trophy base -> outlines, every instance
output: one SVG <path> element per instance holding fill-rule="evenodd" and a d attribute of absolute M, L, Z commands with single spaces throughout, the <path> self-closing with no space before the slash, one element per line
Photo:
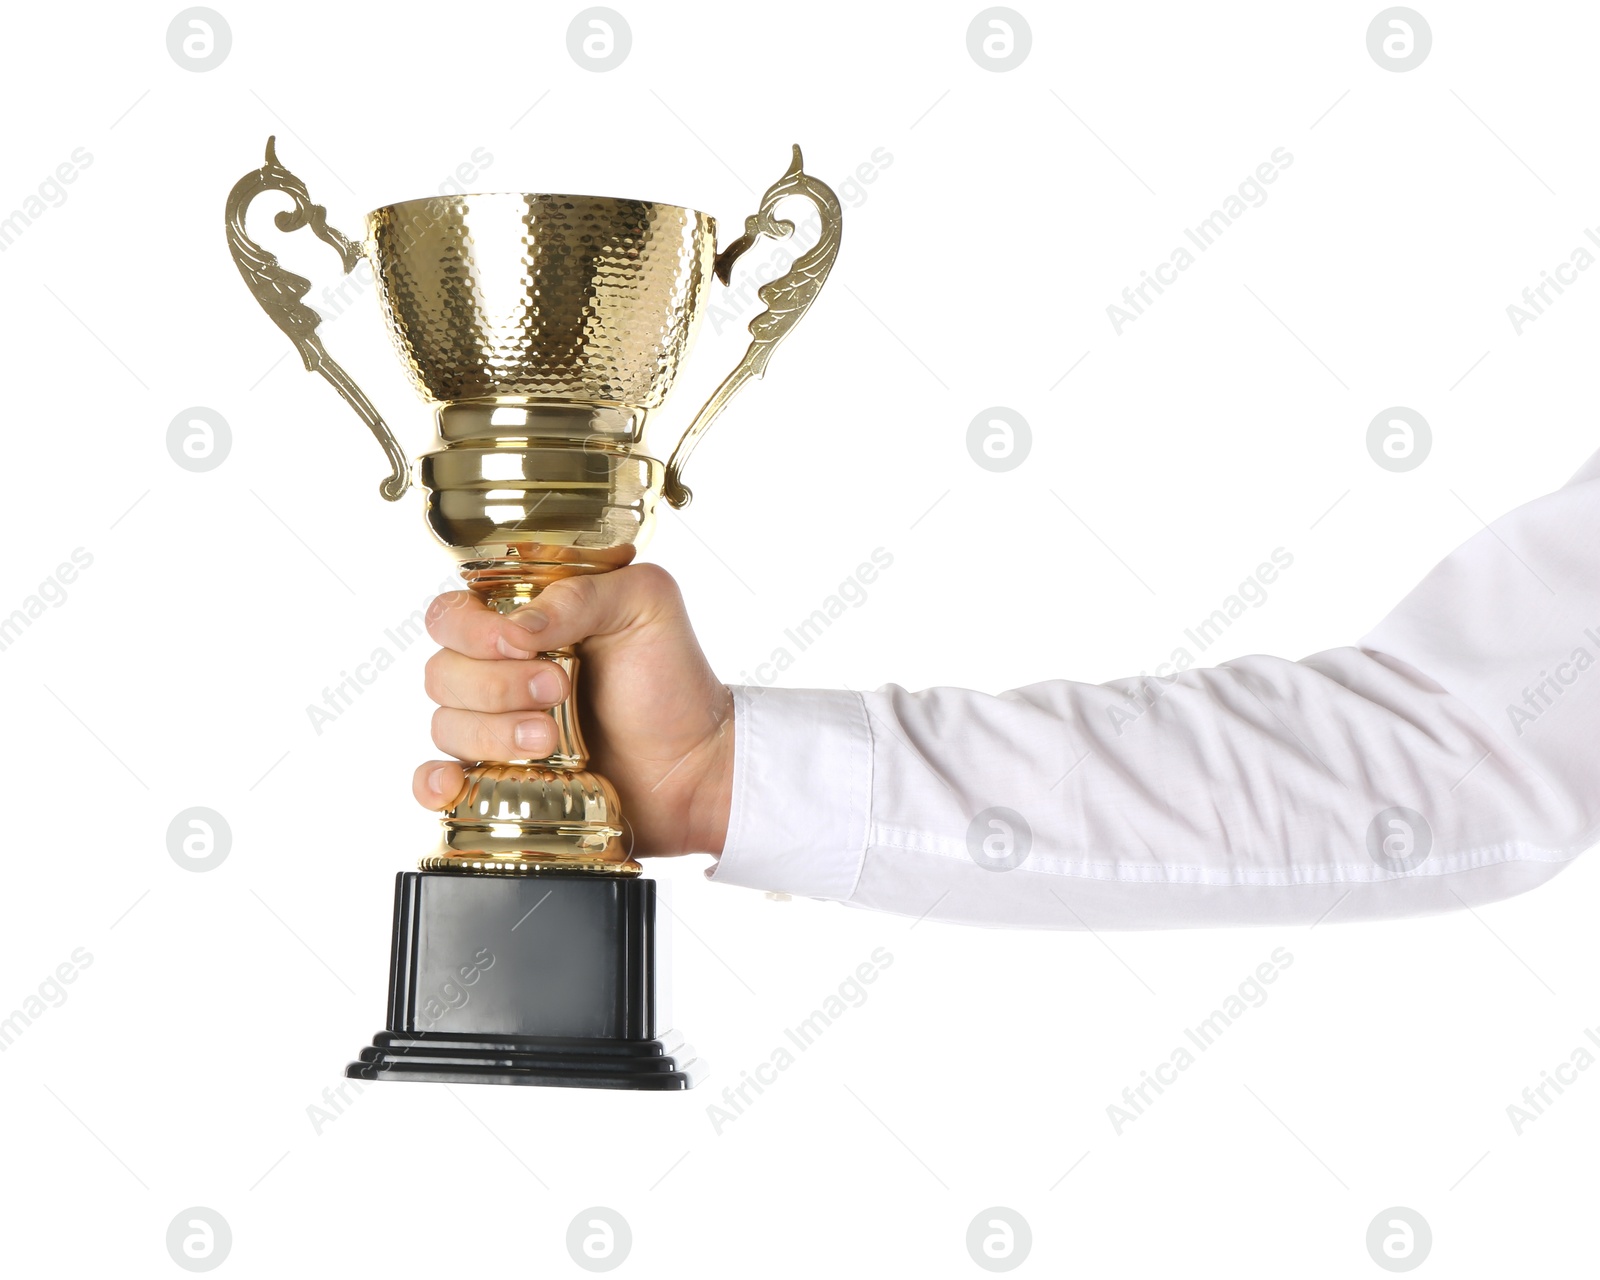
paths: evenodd
<path fill-rule="evenodd" d="M 659 1090 L 694 1088 L 706 1071 L 669 1019 L 667 911 L 658 915 L 657 883 L 652 879 L 588 873 L 534 872 L 508 876 L 442 871 L 399 872 L 396 883 L 387 1026 L 344 1072 L 356 1079 Z"/>
<path fill-rule="evenodd" d="M 412 1039 L 381 1031 L 371 1047 L 361 1050 L 361 1060 L 346 1067 L 345 1075 L 356 1079 L 648 1090 L 685 1090 L 696 1086 L 705 1070 L 678 1033 L 650 1041 L 561 1040 L 530 1037 L 491 1037 L 479 1039 L 432 1034 Z"/>

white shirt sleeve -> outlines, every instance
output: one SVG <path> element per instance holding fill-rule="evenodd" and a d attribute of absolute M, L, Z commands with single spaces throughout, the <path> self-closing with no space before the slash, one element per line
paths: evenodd
<path fill-rule="evenodd" d="M 947 687 L 911 693 L 893 684 L 871 693 L 736 686 L 734 791 L 726 847 L 709 876 L 716 882 L 780 891 L 914 916 L 990 925 L 1105 930 L 1374 919 L 1472 907 L 1541 885 L 1600 836 L 1600 453 L 1562 488 L 1510 512 L 1457 548 L 1360 642 L 1293 661 L 1256 655 L 1166 678 L 1128 678 L 1097 686 L 1058 679 L 994 695 Z"/>

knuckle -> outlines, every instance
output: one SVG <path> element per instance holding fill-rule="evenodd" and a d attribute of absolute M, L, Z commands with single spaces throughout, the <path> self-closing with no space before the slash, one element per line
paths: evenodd
<path fill-rule="evenodd" d="M 431 635 L 436 634 L 436 629 L 451 609 L 450 598 L 453 593 L 446 593 L 435 597 L 429 604 L 425 612 L 424 619 L 425 625 Z"/>
<path fill-rule="evenodd" d="M 527 682 L 521 677 L 527 663 L 519 661 L 488 663 L 488 670 L 475 666 L 468 676 L 464 690 L 460 690 L 466 703 L 473 709 L 482 713 L 495 713 L 515 707 L 519 684 L 525 692 Z"/>
<path fill-rule="evenodd" d="M 429 699 L 442 706 L 445 700 L 443 696 L 444 688 L 444 676 L 443 667 L 446 660 L 446 651 L 440 650 L 431 655 L 425 664 L 423 674 L 424 689 Z"/>
<path fill-rule="evenodd" d="M 583 574 L 564 580 L 560 585 L 563 589 L 564 596 L 571 601 L 571 605 L 580 611 L 587 611 L 594 605 L 598 597 L 598 583 L 593 575 Z"/>
<path fill-rule="evenodd" d="M 424 625 L 430 635 L 438 642 L 444 643 L 443 636 L 448 633 L 455 619 L 474 599 L 469 591 L 449 591 L 436 596 L 429 604 L 424 614 Z"/>
<path fill-rule="evenodd" d="M 596 587 L 591 575 L 577 575 L 551 583 L 541 591 L 535 605 L 554 621 L 569 621 L 575 617 L 581 618 L 592 611 L 597 598 Z"/>
<path fill-rule="evenodd" d="M 632 576 L 626 580 L 628 587 L 644 607 L 652 611 L 675 608 L 681 599 L 678 584 L 666 569 L 653 562 L 631 566 L 623 572 Z"/>
<path fill-rule="evenodd" d="M 673 593 L 677 591 L 676 581 L 665 568 L 658 564 L 650 562 L 631 566 L 629 570 L 639 585 L 655 593 Z"/>
<path fill-rule="evenodd" d="M 435 746 L 446 755 L 458 761 L 464 761 L 485 758 L 481 750 L 483 732 L 471 723 L 463 712 L 441 707 L 434 712 L 431 725 L 431 738 Z"/>
<path fill-rule="evenodd" d="M 438 707 L 432 714 L 430 725 L 430 737 L 436 747 L 453 755 L 447 741 L 448 722 L 450 718 L 443 707 Z"/>

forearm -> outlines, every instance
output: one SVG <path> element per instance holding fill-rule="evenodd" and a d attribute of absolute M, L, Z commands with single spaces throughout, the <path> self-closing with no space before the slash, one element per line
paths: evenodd
<path fill-rule="evenodd" d="M 736 689 L 735 775 L 728 838 L 713 878 L 931 918 L 1032 927 L 1119 929 L 1381 918 L 1474 906 L 1541 884 L 1596 838 L 1600 812 L 1600 672 L 1584 675 L 1600 657 L 1600 483 L 1593 463 L 1565 488 L 1513 512 L 1454 552 L 1357 647 L 1337 648 L 1296 662 L 1256 656 L 1158 681 L 1048 682 L 996 696 L 945 688 L 913 694 L 893 686 L 871 693 Z M 1032 843 L 1014 869 L 988 869 L 982 815 L 996 807 L 1015 812 Z M 1383 814 L 1399 807 L 1421 816 L 1427 855 L 1414 863 L 1385 855 Z"/>
<path fill-rule="evenodd" d="M 1049 928 L 1131 929 L 1370 918 L 1474 906 L 1540 884 L 1587 844 L 1591 817 L 1552 791 L 1531 768 L 1495 752 L 1491 732 L 1458 701 L 1404 665 L 1350 647 L 1294 663 L 1260 656 L 1181 675 L 1171 682 L 1046 683 L 996 697 L 955 689 L 853 693 L 736 689 L 738 734 L 730 832 L 715 879 L 936 919 Z M 1370 838 L 1379 815 L 1396 806 L 1424 815 L 1428 857 L 1409 870 Z M 997 866 L 1008 828 L 1022 862 L 1010 870 Z"/>

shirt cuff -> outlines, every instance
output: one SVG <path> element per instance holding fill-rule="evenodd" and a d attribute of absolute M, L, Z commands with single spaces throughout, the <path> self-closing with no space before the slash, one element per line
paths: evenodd
<path fill-rule="evenodd" d="M 845 902 L 853 895 L 866 849 L 872 780 L 872 741 L 864 699 L 857 692 L 832 690 L 799 690 L 733 685 L 735 748 L 732 798 L 727 837 L 718 863 L 706 873 L 714 882 Z"/>

